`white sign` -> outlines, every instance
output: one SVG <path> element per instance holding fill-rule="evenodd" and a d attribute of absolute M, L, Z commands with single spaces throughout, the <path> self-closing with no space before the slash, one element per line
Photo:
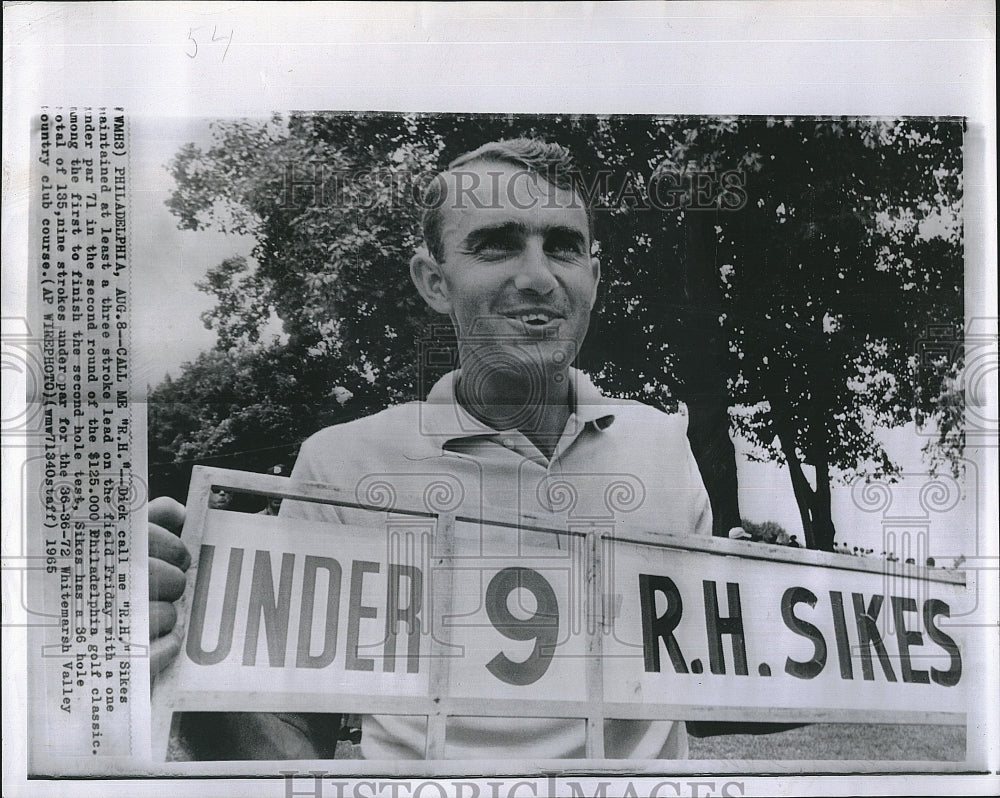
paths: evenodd
<path fill-rule="evenodd" d="M 380 526 L 358 527 L 203 509 L 201 525 L 189 523 L 184 536 L 197 555 L 189 574 L 187 628 L 181 653 L 167 678 L 166 705 L 175 710 L 352 712 L 394 714 L 800 721 L 957 722 L 967 709 L 961 616 L 974 609 L 961 574 L 902 565 L 889 574 L 867 559 L 724 540 L 642 533 L 621 538 L 613 527 L 549 528 L 431 516 L 391 516 Z"/>

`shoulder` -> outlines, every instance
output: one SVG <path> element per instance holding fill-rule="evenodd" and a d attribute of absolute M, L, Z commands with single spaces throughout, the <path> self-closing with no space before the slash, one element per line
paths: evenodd
<path fill-rule="evenodd" d="M 627 430 L 631 433 L 670 438 L 685 438 L 688 424 L 687 413 L 667 413 L 660 409 L 634 400 L 607 399 L 608 412 L 614 414 L 615 420 L 612 426 Z"/>
<path fill-rule="evenodd" d="M 687 428 L 687 416 L 683 413 L 667 413 L 658 408 L 640 401 L 609 396 L 598 389 L 588 374 L 582 371 L 574 370 L 571 375 L 579 402 L 586 406 L 582 416 L 597 419 L 598 426 L 604 426 L 602 419 L 608 416 L 614 416 L 614 421 L 606 428 L 611 429 L 618 428 L 618 433 L 626 429 L 631 433 L 671 437 L 684 436 Z"/>
<path fill-rule="evenodd" d="M 428 442 L 420 435 L 418 403 L 408 403 L 391 407 L 372 415 L 322 429 L 310 436 L 301 446 L 291 475 L 298 480 L 330 486 L 353 493 L 362 481 L 372 474 L 405 473 L 412 469 L 411 463 L 427 456 Z"/>
<path fill-rule="evenodd" d="M 334 461 L 344 464 L 350 462 L 363 462 L 367 464 L 374 464 L 387 457 L 395 457 L 418 448 L 425 444 L 420 433 L 420 407 L 422 403 L 411 402 L 393 406 L 372 415 L 324 428 L 307 438 L 301 445 L 295 468 L 301 472 L 304 468 Z"/>
<path fill-rule="evenodd" d="M 316 448 L 339 441 L 377 437 L 384 437 L 388 433 L 397 434 L 401 431 L 412 430 L 419 415 L 419 402 L 411 402 L 392 406 L 372 415 L 361 417 L 348 422 L 323 428 L 306 439 L 302 445 L 303 450 Z"/>
<path fill-rule="evenodd" d="M 646 468 L 651 473 L 666 474 L 679 485 L 691 481 L 700 486 L 701 480 L 687 434 L 689 418 L 685 412 L 668 413 L 658 408 L 635 401 L 623 400 L 608 408 L 614 415 L 614 421 L 605 429 L 604 436 L 610 446 L 628 453 L 628 461 L 637 468 Z"/>

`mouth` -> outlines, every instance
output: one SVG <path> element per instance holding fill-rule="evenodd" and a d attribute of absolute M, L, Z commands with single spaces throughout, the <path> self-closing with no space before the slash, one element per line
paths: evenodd
<path fill-rule="evenodd" d="M 530 331 L 543 331 L 557 325 L 564 317 L 548 309 L 532 309 L 530 310 L 519 310 L 503 313 L 504 317 Z"/>

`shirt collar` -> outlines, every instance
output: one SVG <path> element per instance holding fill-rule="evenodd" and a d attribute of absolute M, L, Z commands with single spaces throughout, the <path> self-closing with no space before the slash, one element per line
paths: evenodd
<path fill-rule="evenodd" d="M 460 438 L 496 435 L 500 432 L 474 418 L 456 399 L 456 388 L 461 370 L 455 370 L 445 375 L 435 383 L 428 395 L 426 402 L 420 403 L 420 430 L 423 437 L 431 441 L 440 451 L 448 441 Z M 603 396 L 587 375 L 580 371 L 570 368 L 569 375 L 574 411 L 567 425 L 567 431 L 575 424 L 577 430 L 590 423 L 597 431 L 602 431 L 613 423 L 615 416 L 613 406 L 607 397 Z"/>

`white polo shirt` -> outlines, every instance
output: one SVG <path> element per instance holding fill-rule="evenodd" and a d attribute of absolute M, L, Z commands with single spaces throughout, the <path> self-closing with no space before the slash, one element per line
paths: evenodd
<path fill-rule="evenodd" d="M 303 443 L 292 477 L 338 487 L 359 503 L 437 512 L 447 511 L 474 518 L 497 518 L 497 513 L 558 516 L 563 522 L 575 519 L 613 519 L 617 530 L 633 527 L 679 534 L 711 534 L 711 514 L 707 495 L 686 437 L 686 419 L 636 402 L 605 398 L 582 372 L 570 370 L 574 408 L 551 459 L 546 457 L 518 430 L 497 431 L 474 419 L 454 398 L 458 372 L 449 373 L 433 386 L 427 400 L 392 407 L 372 416 L 322 430 Z M 457 759 L 555 759 L 584 757 L 584 721 L 556 719 L 450 718 L 446 733 L 446 757 Z M 618 759 L 684 758 L 688 754 L 683 722 L 606 720 L 605 729 L 606 757 Z M 416 759 L 424 757 L 425 718 L 378 715 L 363 718 L 362 753 L 368 759 Z M 368 511 L 285 500 L 280 515 L 362 526 L 382 527 L 386 515 Z"/>

